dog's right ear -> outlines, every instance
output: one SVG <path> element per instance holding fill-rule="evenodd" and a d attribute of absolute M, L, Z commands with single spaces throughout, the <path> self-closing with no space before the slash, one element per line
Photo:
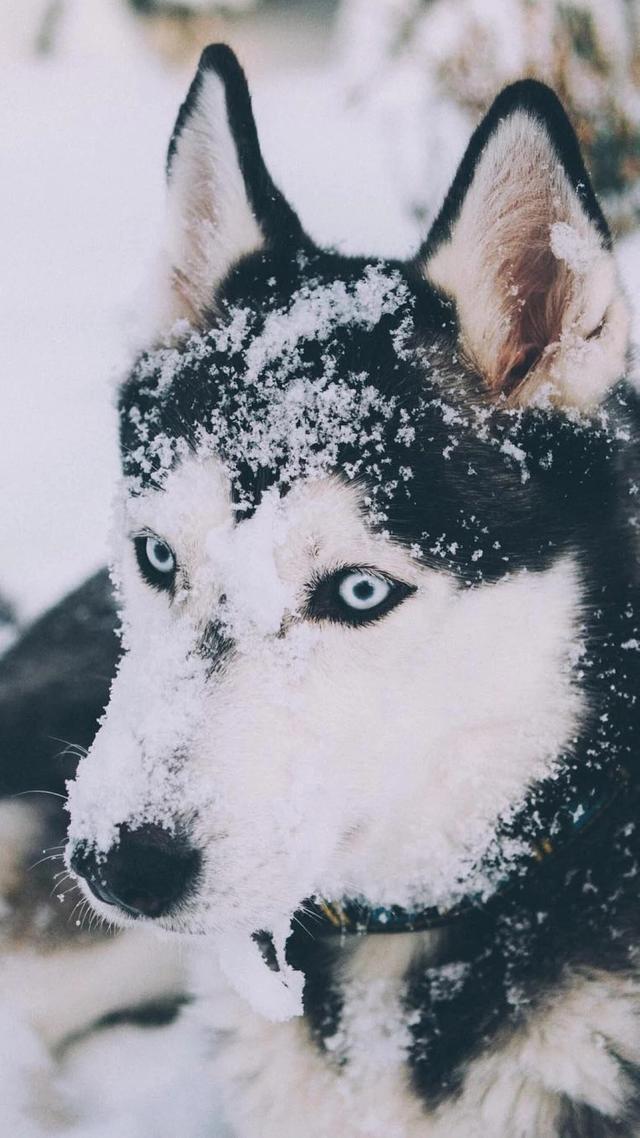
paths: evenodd
<path fill-rule="evenodd" d="M 214 304 L 215 290 L 230 270 L 244 255 L 266 248 L 281 246 L 299 247 L 305 240 L 298 218 L 274 184 L 262 159 L 246 78 L 234 54 L 228 46 L 219 43 L 205 48 L 188 94 L 178 114 L 167 156 L 169 297 L 162 319 L 167 331 L 177 320 L 185 319 L 194 327 L 201 325 Z"/>
<path fill-rule="evenodd" d="M 590 183 L 573 127 L 554 93 L 541 83 L 526 79 L 510 86 L 500 94 L 474 134 L 447 197 L 417 260 L 420 271 L 456 304 L 462 350 L 483 381 L 487 396 L 519 408 L 549 401 L 559 408 L 595 409 L 625 372 L 629 324 L 628 309 L 615 265 L 608 228 Z"/>

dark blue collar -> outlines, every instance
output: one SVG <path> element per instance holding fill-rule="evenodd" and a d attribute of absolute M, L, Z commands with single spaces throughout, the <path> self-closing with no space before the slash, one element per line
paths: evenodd
<path fill-rule="evenodd" d="M 490 877 L 493 884 L 493 895 L 504 892 L 511 885 L 542 863 L 547 863 L 593 826 L 606 812 L 629 781 L 629 773 L 619 765 L 609 775 L 604 786 L 592 791 L 587 797 L 577 799 L 568 795 L 547 820 L 548 825 L 536 828 L 532 837 L 532 815 L 528 810 L 522 814 L 528 824 L 521 829 L 526 838 L 523 844 L 523 853 L 519 858 L 501 859 L 492 851 Z M 485 899 L 477 895 L 467 895 L 447 909 L 432 907 L 408 909 L 398 905 L 372 906 L 363 898 L 345 898 L 336 902 L 318 898 L 308 901 L 300 918 L 304 921 L 304 915 L 313 915 L 319 923 L 319 931 L 322 936 L 402 933 L 424 931 L 445 926 L 483 907 Z M 509 827 L 509 838 L 514 836 L 514 824 Z M 535 821 L 540 816 L 536 805 Z M 317 935 L 314 925 L 312 935 Z"/>

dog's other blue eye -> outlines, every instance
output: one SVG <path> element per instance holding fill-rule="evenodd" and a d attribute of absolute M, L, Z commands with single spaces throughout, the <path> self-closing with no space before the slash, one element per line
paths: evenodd
<path fill-rule="evenodd" d="M 173 552 L 166 542 L 152 535 L 140 535 L 134 539 L 134 544 L 138 566 L 143 577 L 151 585 L 160 589 L 171 589 L 174 580 L 176 569 L 176 559 Z"/>
<path fill-rule="evenodd" d="M 338 591 L 341 598 L 348 606 L 356 610 L 363 611 L 374 609 L 389 597 L 391 586 L 388 581 L 365 572 L 353 572 L 344 577 L 339 585 Z"/>

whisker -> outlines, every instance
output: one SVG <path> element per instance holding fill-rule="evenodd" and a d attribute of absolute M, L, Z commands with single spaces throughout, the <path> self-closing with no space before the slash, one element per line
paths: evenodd
<path fill-rule="evenodd" d="M 66 892 L 70 892 L 74 889 L 78 889 L 79 888 L 78 884 L 70 873 L 68 873 L 59 881 L 55 882 L 50 892 L 49 897 L 51 897 L 55 891 L 61 891 L 58 895 L 66 896 L 65 888 L 69 882 L 69 888 Z"/>
<path fill-rule="evenodd" d="M 90 932 L 95 928 L 99 928 L 101 923 L 104 919 L 94 910 L 93 910 L 89 921 L 88 930 Z"/>
<path fill-rule="evenodd" d="M 323 923 L 322 918 L 320 915 L 307 907 L 303 905 L 299 905 L 297 910 L 303 913 L 319 925 Z"/>
<path fill-rule="evenodd" d="M 87 914 L 87 909 L 88 903 L 85 897 L 79 904 L 79 909 L 78 916 L 74 922 L 77 927 L 82 930 L 84 921 Z M 72 912 L 71 917 L 74 916 Z M 75 914 L 75 909 L 73 911 Z"/>
<path fill-rule="evenodd" d="M 316 939 L 313 934 L 295 914 L 292 916 L 292 921 L 296 923 L 303 931 L 306 934 L 312 939 Z"/>
<path fill-rule="evenodd" d="M 63 855 L 60 853 L 56 853 L 41 857 L 35 862 L 27 868 L 27 872 L 30 872 L 40 865 L 46 862 L 53 861 L 58 861 L 62 860 Z"/>
<path fill-rule="evenodd" d="M 40 789 L 38 790 L 28 790 L 16 793 L 11 796 L 11 798 L 16 798 L 26 796 L 26 795 L 37 794 L 52 796 L 60 799 L 65 802 L 68 796 L 48 790 Z"/>
<path fill-rule="evenodd" d="M 77 910 L 83 906 L 88 904 L 86 898 L 82 897 L 76 903 L 74 907 L 71 911 L 68 920 L 69 924 L 72 921 Z"/>
<path fill-rule="evenodd" d="M 72 751 L 75 751 L 84 757 L 88 754 L 88 750 L 82 745 L 60 737 L 49 735 L 48 738 L 52 740 L 63 744 Z"/>

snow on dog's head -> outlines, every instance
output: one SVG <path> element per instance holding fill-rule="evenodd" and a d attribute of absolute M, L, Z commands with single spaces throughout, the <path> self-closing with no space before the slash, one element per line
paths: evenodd
<path fill-rule="evenodd" d="M 587 710 L 580 680 L 591 652 L 587 612 L 595 541 L 622 542 L 609 504 L 625 397 L 614 385 L 625 369 L 626 317 L 604 224 L 563 111 L 547 89 L 528 82 L 505 91 L 476 134 L 426 245 L 410 264 L 344 258 L 315 248 L 263 167 L 243 74 L 227 49 L 208 49 L 177 123 L 169 158 L 170 235 L 164 324 L 157 343 L 140 357 L 122 390 L 120 402 L 124 480 L 119 504 L 115 576 L 122 598 L 125 652 L 101 729 L 70 790 L 70 850 L 100 912 L 150 917 L 186 932 L 280 928 L 309 897 L 362 897 L 376 905 L 451 905 L 463 895 L 492 888 L 479 869 L 500 825 L 516 814 L 532 787 L 554 778 L 574 749 Z"/>

